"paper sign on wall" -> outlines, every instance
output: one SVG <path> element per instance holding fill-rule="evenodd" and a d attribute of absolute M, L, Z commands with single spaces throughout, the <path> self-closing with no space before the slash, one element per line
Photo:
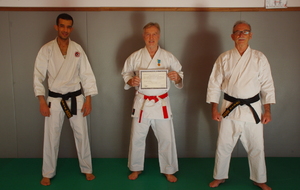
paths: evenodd
<path fill-rule="evenodd" d="M 269 7 L 269 9 L 274 8 L 287 8 L 287 0 L 266 0 L 266 6 L 267 10 Z"/>

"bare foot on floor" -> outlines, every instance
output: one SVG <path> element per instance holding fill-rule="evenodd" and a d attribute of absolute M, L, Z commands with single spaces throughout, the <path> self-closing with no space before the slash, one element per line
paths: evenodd
<path fill-rule="evenodd" d="M 134 180 L 138 178 L 138 176 L 143 172 L 139 171 L 134 171 L 127 177 L 131 180 Z"/>
<path fill-rule="evenodd" d="M 40 183 L 45 186 L 49 186 L 51 183 L 50 182 L 50 178 L 43 177 Z"/>
<path fill-rule="evenodd" d="M 217 187 L 220 185 L 220 184 L 225 182 L 225 179 L 219 180 L 216 179 L 210 183 L 209 186 L 210 187 L 214 187 L 212 188 Z"/>
<path fill-rule="evenodd" d="M 272 188 L 268 186 L 268 185 L 264 183 L 260 183 L 254 182 L 254 186 L 255 185 L 259 187 L 263 190 L 272 190 Z"/>
<path fill-rule="evenodd" d="M 86 173 L 85 176 L 86 174 L 86 178 L 89 182 L 90 181 L 96 178 L 93 174 L 90 174 Z"/>
<path fill-rule="evenodd" d="M 177 182 L 177 178 L 172 174 L 164 174 L 169 182 L 173 182 L 171 183 Z"/>

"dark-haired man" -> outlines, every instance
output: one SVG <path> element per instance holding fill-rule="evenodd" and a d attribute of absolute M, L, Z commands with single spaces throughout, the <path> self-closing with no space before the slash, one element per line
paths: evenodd
<path fill-rule="evenodd" d="M 54 177 L 56 173 L 57 158 L 58 154 L 60 137 L 63 121 L 66 115 L 70 122 L 74 135 L 81 172 L 85 174 L 87 180 L 92 180 L 96 177 L 92 173 L 92 167 L 90 147 L 88 135 L 88 130 L 86 116 L 89 115 L 92 109 L 91 102 L 91 96 L 98 94 L 95 78 L 86 54 L 80 45 L 70 40 L 70 35 L 73 29 L 73 19 L 70 15 L 63 13 L 58 16 L 54 27 L 57 32 L 57 37 L 43 46 L 40 50 L 37 56 L 34 69 L 34 88 L 35 96 L 39 98 L 40 112 L 45 117 L 44 138 L 42 179 L 41 184 L 46 186 L 50 185 L 50 179 Z M 42 82 L 48 77 L 48 97 L 46 102 L 45 97 L 46 93 Z"/>

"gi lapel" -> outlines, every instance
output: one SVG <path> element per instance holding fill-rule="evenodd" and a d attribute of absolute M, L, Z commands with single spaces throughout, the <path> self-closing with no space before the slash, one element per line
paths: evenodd
<path fill-rule="evenodd" d="M 160 64 L 162 64 L 161 61 L 161 57 L 160 59 L 161 50 L 159 46 L 158 49 L 150 63 L 148 67 L 148 69 L 155 69 L 159 68 Z"/>
<path fill-rule="evenodd" d="M 241 57 L 239 53 L 235 48 L 233 51 L 233 62 L 229 64 L 233 64 L 232 67 L 232 71 L 231 75 L 229 79 L 228 88 L 228 92 L 229 94 L 234 96 L 234 86 L 238 86 L 239 80 L 243 74 L 248 64 L 250 57 L 250 49 L 249 46 L 242 56 Z M 239 59 L 237 58 L 240 57 Z"/>
<path fill-rule="evenodd" d="M 57 41 L 54 45 L 53 52 L 55 59 L 58 62 L 54 64 L 61 64 L 61 65 L 58 71 L 50 88 L 54 87 L 57 85 L 61 85 L 59 84 L 63 81 L 68 81 L 70 76 L 70 70 L 73 70 L 74 66 L 74 62 L 71 60 L 74 59 L 73 50 L 71 49 L 73 49 L 71 40 L 70 39 L 69 44 L 66 57 L 64 58 L 61 52 L 57 43 Z"/>
<path fill-rule="evenodd" d="M 159 61 L 158 61 L 160 56 L 160 51 L 161 53 L 160 46 L 158 49 L 156 53 L 152 59 L 151 57 L 146 47 L 145 47 L 142 52 L 142 56 L 141 67 L 139 68 L 144 69 L 157 69 L 158 67 L 158 62 L 161 62 Z"/>

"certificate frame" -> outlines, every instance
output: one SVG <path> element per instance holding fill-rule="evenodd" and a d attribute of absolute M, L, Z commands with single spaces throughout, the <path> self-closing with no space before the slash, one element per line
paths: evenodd
<path fill-rule="evenodd" d="M 168 87 L 167 79 L 169 78 L 167 76 L 168 70 L 140 70 L 139 72 L 139 76 L 141 80 L 140 87 L 138 87 L 142 90 L 149 89 L 167 89 Z"/>

